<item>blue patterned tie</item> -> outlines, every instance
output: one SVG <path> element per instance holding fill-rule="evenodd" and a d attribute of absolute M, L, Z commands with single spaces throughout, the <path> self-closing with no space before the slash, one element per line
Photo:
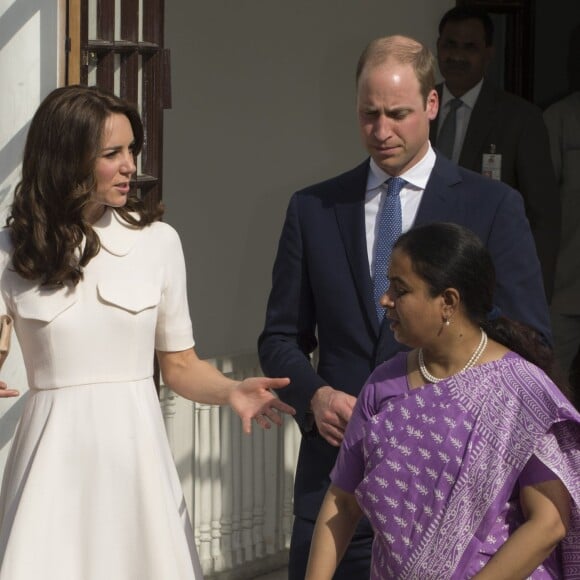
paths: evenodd
<path fill-rule="evenodd" d="M 374 293 L 375 305 L 379 323 L 381 323 L 385 314 L 385 309 L 380 303 L 380 299 L 388 288 L 387 270 L 393 246 L 402 231 L 402 214 L 399 193 L 406 183 L 404 179 L 397 177 L 393 177 L 386 181 L 386 192 L 381 211 L 378 217 L 379 223 L 375 245 L 374 268 Z"/>

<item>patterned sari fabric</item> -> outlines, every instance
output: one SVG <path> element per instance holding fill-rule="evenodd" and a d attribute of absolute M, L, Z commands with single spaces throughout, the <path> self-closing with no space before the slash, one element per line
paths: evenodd
<path fill-rule="evenodd" d="M 550 578 L 580 579 L 580 416 L 540 369 L 512 352 L 500 360 L 478 366 L 436 384 L 409 391 L 406 381 L 406 353 L 401 353 L 376 369 L 360 395 L 331 478 L 335 485 L 356 495 L 359 504 L 375 530 L 372 570 L 374 579 L 459 580 L 469 578 L 482 568 L 509 536 L 524 520 L 519 507 L 519 479 L 531 459 L 538 460 L 564 483 L 572 498 L 571 526 L 566 537 L 548 560 L 529 577 L 535 580 Z"/>

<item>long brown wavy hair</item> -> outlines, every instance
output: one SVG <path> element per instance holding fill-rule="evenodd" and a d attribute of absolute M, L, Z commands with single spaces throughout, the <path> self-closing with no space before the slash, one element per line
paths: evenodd
<path fill-rule="evenodd" d="M 138 112 L 132 105 L 116 96 L 96 87 L 74 85 L 55 89 L 45 98 L 34 115 L 28 133 L 23 156 L 21 180 L 16 187 L 10 213 L 6 221 L 13 245 L 12 267 L 24 278 L 37 281 L 42 285 L 76 284 L 83 278 L 83 269 L 100 250 L 100 239 L 83 215 L 84 208 L 90 200 L 96 185 L 94 170 L 102 142 L 105 123 L 111 114 L 124 114 L 130 122 L 134 137 L 134 156 L 138 155 L 142 148 L 144 136 L 143 126 Z M 114 209 L 122 218 L 133 226 L 141 228 L 159 219 L 163 212 L 162 205 L 149 211 L 133 190 L 124 207 Z"/>

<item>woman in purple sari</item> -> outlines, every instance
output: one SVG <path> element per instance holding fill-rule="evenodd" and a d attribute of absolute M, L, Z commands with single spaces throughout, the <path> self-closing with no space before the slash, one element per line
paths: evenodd
<path fill-rule="evenodd" d="M 580 415 L 546 374 L 551 364 L 551 352 L 531 329 L 501 316 L 493 307 L 494 269 L 488 253 L 475 235 L 455 224 L 433 224 L 409 230 L 396 242 L 389 271 L 390 288 L 382 300 L 397 340 L 414 349 L 397 355 L 374 370 L 359 397 L 331 477 L 332 483 L 318 516 L 306 580 L 330 580 L 360 516 L 366 515 L 375 530 L 372 559 L 372 579 L 418 580 L 580 579 Z"/>

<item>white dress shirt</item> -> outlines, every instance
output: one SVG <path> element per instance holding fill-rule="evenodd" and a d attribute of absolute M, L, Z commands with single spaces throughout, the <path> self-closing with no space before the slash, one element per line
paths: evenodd
<path fill-rule="evenodd" d="M 462 102 L 461 106 L 457 108 L 456 115 L 456 128 L 455 139 L 453 149 L 452 160 L 457 164 L 461 153 L 471 114 L 481 90 L 483 82 L 483 79 L 466 93 L 459 98 Z M 438 133 L 439 133 L 446 117 L 450 110 L 450 102 L 455 98 L 450 92 L 446 85 L 443 84 L 441 103 L 441 112 L 438 124 Z"/>
<path fill-rule="evenodd" d="M 400 193 L 402 216 L 402 232 L 404 233 L 412 227 L 428 180 L 434 165 L 436 156 L 430 145 L 427 153 L 420 161 L 407 171 L 399 176 L 407 181 Z M 374 253 L 376 236 L 378 229 L 378 216 L 386 195 L 386 187 L 383 183 L 392 176 L 381 169 L 371 158 L 367 182 L 365 201 L 365 221 L 367 248 L 370 272 L 374 278 Z"/>

